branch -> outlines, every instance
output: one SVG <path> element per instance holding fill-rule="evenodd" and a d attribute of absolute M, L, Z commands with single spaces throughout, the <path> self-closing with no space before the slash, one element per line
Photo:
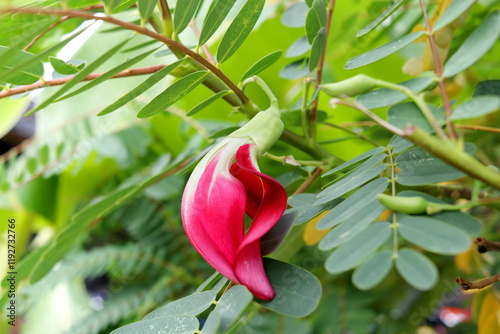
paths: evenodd
<path fill-rule="evenodd" d="M 451 107 L 446 89 L 446 86 L 444 82 L 442 66 L 439 57 L 435 40 L 430 22 L 427 13 L 425 4 L 423 0 L 420 0 L 420 6 L 422 10 L 430 45 L 432 53 L 438 81 L 440 91 L 443 101 L 445 112 L 447 129 L 449 135 L 451 139 L 456 139 L 457 137 L 451 117 Z"/>
<path fill-rule="evenodd" d="M 310 129 L 311 133 L 311 139 L 315 138 L 316 129 L 315 122 L 316 124 L 317 111 L 319 99 L 319 95 L 314 101 L 311 107 L 309 119 L 311 125 Z M 317 90 L 321 84 L 324 64 L 326 51 L 326 44 L 319 58 L 317 73 L 316 72 L 315 90 Z M 325 26 L 326 36 L 326 40 L 328 40 L 328 37 L 334 10 L 335 6 L 336 0 L 330 0 L 328 8 L 327 16 L 327 20 Z"/>
<path fill-rule="evenodd" d="M 476 246 L 478 252 L 482 254 L 483 253 L 485 253 L 489 251 L 500 251 L 500 242 L 490 241 L 486 239 L 481 237 L 477 237 L 476 239 L 475 237 L 474 243 Z"/>
<path fill-rule="evenodd" d="M 395 134 L 400 136 L 404 136 L 404 132 L 402 129 L 398 128 L 384 120 L 378 116 L 370 110 L 361 105 L 356 103 L 352 103 L 341 99 L 334 98 L 330 100 L 330 104 L 334 107 L 338 104 L 343 105 L 359 110 L 365 114 L 382 127 Z"/>
<path fill-rule="evenodd" d="M 440 140 L 426 133 L 422 130 L 413 126 L 404 130 L 404 134 L 402 136 L 416 144 L 418 146 L 454 167 L 481 181 L 486 184 L 497 189 L 500 189 L 500 173 L 484 165 L 473 157 L 459 149 L 455 145 L 455 143 Z"/>
<path fill-rule="evenodd" d="M 497 133 L 500 133 L 500 128 L 495 128 L 478 125 L 473 125 L 459 124 L 455 124 L 455 128 L 456 127 L 463 129 L 471 130 L 482 131 Z"/>
<path fill-rule="evenodd" d="M 293 194 L 294 195 L 302 193 L 310 186 L 310 184 L 320 176 L 322 172 L 322 168 L 321 167 L 317 167 L 309 177 L 299 186 Z"/>
<path fill-rule="evenodd" d="M 100 20 L 111 24 L 116 25 L 128 30 L 134 31 L 140 34 L 148 36 L 161 42 L 175 49 L 192 58 L 197 62 L 213 73 L 229 87 L 238 97 L 243 105 L 247 104 L 249 100 L 247 96 L 240 90 L 236 84 L 231 81 L 222 71 L 199 54 L 193 51 L 182 44 L 176 41 L 143 27 L 108 16 L 96 16 L 92 13 L 76 10 L 37 9 L 33 8 L 10 8 L 6 9 L 0 9 L 0 13 L 15 13 L 51 15 L 76 17 L 89 20 Z"/>
<path fill-rule="evenodd" d="M 499 281 L 500 281 L 500 273 L 482 280 L 472 282 L 464 280 L 459 277 L 455 279 L 455 282 L 459 284 L 460 288 L 464 291 L 478 289 L 482 289 L 491 285 Z"/>
<path fill-rule="evenodd" d="M 33 84 L 22 86 L 17 87 L 4 91 L 0 92 L 0 99 L 6 97 L 11 96 L 46 87 L 63 85 L 75 77 L 71 76 L 69 77 L 61 78 L 45 81 L 37 82 Z M 166 66 L 164 65 L 158 65 L 154 66 L 127 70 L 118 73 L 110 78 L 119 78 L 126 77 L 149 74 L 154 73 L 160 70 Z M 94 73 L 87 76 L 81 81 L 90 81 L 96 79 L 106 73 Z"/>

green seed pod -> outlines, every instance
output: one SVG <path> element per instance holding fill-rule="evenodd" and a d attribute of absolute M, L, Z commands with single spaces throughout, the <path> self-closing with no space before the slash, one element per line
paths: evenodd
<path fill-rule="evenodd" d="M 352 96 L 353 97 L 362 94 L 366 93 L 372 89 L 376 88 L 376 85 L 371 77 L 361 74 L 360 74 L 339 82 L 322 85 L 321 84 L 320 89 L 328 95 L 332 97 L 338 97 L 342 95 Z"/>
<path fill-rule="evenodd" d="M 389 209 L 402 213 L 409 214 L 418 214 L 425 213 L 427 208 L 429 204 L 424 198 L 416 196 L 417 197 L 405 197 L 391 196 L 383 194 L 378 194 L 377 197 L 380 203 Z"/>

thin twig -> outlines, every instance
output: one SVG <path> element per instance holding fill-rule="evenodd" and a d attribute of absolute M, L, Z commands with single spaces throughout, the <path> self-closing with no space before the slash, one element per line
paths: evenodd
<path fill-rule="evenodd" d="M 424 1 L 420 0 L 420 6 L 422 10 L 427 32 L 432 53 L 440 91 L 443 101 L 445 112 L 446 121 L 447 129 L 449 135 L 451 139 L 456 139 L 457 137 L 451 117 L 451 107 L 443 76 L 443 72 L 442 65 L 440 60 L 432 28 L 427 13 L 426 7 Z"/>
<path fill-rule="evenodd" d="M 484 131 L 498 133 L 500 133 L 500 128 L 495 128 L 478 125 L 471 125 L 459 124 L 455 124 L 455 127 L 463 129 L 471 130 Z"/>
<path fill-rule="evenodd" d="M 206 44 L 202 44 L 201 48 L 206 57 L 212 64 L 216 65 L 217 63 L 214 57 L 209 49 Z M 195 20 L 194 19 L 190 21 L 190 24 L 191 28 L 198 39 L 200 38 L 201 34 L 199 29 L 197 25 Z"/>
<path fill-rule="evenodd" d="M 323 123 L 326 125 L 338 129 L 351 134 L 355 136 L 360 139 L 364 140 L 370 143 L 376 147 L 381 146 L 381 145 L 372 139 L 360 133 L 358 133 L 350 129 L 346 129 L 348 128 L 332 123 L 326 122 Z M 370 123 L 374 124 L 373 122 Z"/>
<path fill-rule="evenodd" d="M 404 136 L 405 132 L 401 129 L 394 126 L 381 118 L 368 109 L 361 105 L 356 103 L 352 103 L 341 99 L 334 98 L 329 101 L 333 106 L 338 104 L 343 105 L 359 110 L 365 114 L 378 124 L 384 128 L 395 134 L 400 136 Z"/>
<path fill-rule="evenodd" d="M 478 252 L 481 253 L 485 253 L 489 251 L 500 251 L 500 242 L 492 241 L 490 241 L 486 239 L 481 237 L 477 237 L 476 239 L 475 237 L 474 243 L 476 246 Z"/>
<path fill-rule="evenodd" d="M 477 281 L 472 282 L 464 280 L 463 279 L 459 277 L 455 279 L 455 282 L 459 284 L 460 288 L 465 291 L 470 290 L 478 289 L 482 289 L 488 287 L 493 284 L 499 281 L 500 281 L 500 274 L 496 274 L 496 275 Z"/>
<path fill-rule="evenodd" d="M 38 9 L 34 8 L 11 8 L 7 9 L 0 9 L 0 13 L 23 13 L 27 14 L 67 16 L 91 20 L 100 20 L 111 24 L 116 25 L 128 30 L 134 31 L 140 34 L 148 36 L 161 42 L 175 49 L 192 58 L 213 73 L 229 87 L 238 97 L 242 104 L 246 104 L 249 100 L 247 96 L 242 92 L 234 82 L 230 79 L 219 69 L 199 54 L 193 51 L 181 43 L 143 27 L 108 16 L 96 16 L 92 13 L 75 10 Z"/>
<path fill-rule="evenodd" d="M 310 125 L 310 136 L 311 140 L 315 140 L 316 134 L 316 125 L 317 111 L 319 100 L 319 95 L 313 102 L 310 112 L 309 117 Z M 315 91 L 318 89 L 320 84 L 321 84 L 326 51 L 326 44 L 320 56 L 316 75 L 315 86 Z M 328 8 L 326 24 L 325 25 L 326 36 L 325 39 L 327 42 L 332 19 L 335 6 L 336 0 L 330 0 Z"/>
<path fill-rule="evenodd" d="M 321 174 L 323 169 L 320 167 L 316 167 L 318 168 L 315 168 L 311 175 L 299 186 L 293 194 L 294 195 L 302 193 L 309 187 L 312 182 L 318 178 Z"/>
<path fill-rule="evenodd" d="M 49 26 L 46 30 L 42 32 L 34 38 L 33 39 L 33 40 L 22 50 L 27 51 L 37 42 L 50 31 L 70 18 L 71 17 L 66 16 L 61 18 L 56 22 L 55 22 Z"/>
<path fill-rule="evenodd" d="M 0 92 L 0 99 L 3 98 L 42 88 L 54 86 L 63 85 L 75 77 L 71 76 L 69 77 L 61 78 L 44 81 L 37 82 L 33 84 L 23 86 L 19 86 L 5 91 Z M 166 66 L 164 65 L 155 65 L 157 66 L 146 67 L 127 70 L 120 72 L 110 78 L 119 78 L 135 76 L 149 74 L 154 73 L 160 70 Z M 82 81 L 90 81 L 98 78 L 106 73 L 93 73 L 84 78 Z"/>

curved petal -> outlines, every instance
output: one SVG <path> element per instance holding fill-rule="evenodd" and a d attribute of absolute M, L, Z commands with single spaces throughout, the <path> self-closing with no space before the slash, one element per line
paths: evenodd
<path fill-rule="evenodd" d="M 270 300 L 274 298 L 275 293 L 273 288 L 269 281 L 264 269 L 262 260 L 260 240 L 256 240 L 248 245 L 238 252 L 237 258 L 234 265 L 234 271 L 241 284 L 245 285 L 257 298 L 264 300 Z"/>
<path fill-rule="evenodd" d="M 253 220 L 252 224 L 240 247 L 240 249 L 249 243 L 261 238 L 264 234 L 268 232 L 281 217 L 287 205 L 287 197 L 286 192 L 282 185 L 274 179 L 260 172 L 256 166 L 252 158 L 251 145 L 245 145 L 240 147 L 236 154 L 236 162 L 231 166 L 230 173 L 244 185 L 246 193 L 246 212 Z"/>
<path fill-rule="evenodd" d="M 274 296 L 274 291 L 272 294 L 268 291 L 273 291 L 263 267 L 261 255 L 260 238 L 268 232 L 281 217 L 286 207 L 287 199 L 286 192 L 279 182 L 268 176 L 259 172 L 252 157 L 251 145 L 243 145 L 238 151 L 236 155 L 236 161 L 231 167 L 231 174 L 235 176 L 245 186 L 246 196 L 246 208 L 247 212 L 253 219 L 252 224 L 238 250 L 233 265 L 234 272 L 239 281 L 243 284 L 258 297 L 262 299 L 269 300 Z"/>
<path fill-rule="evenodd" d="M 234 282 L 239 283 L 233 271 L 232 266 L 237 250 L 243 239 L 244 233 L 244 223 L 245 191 L 243 185 L 229 173 L 229 164 L 235 154 L 232 145 L 227 145 L 220 150 L 208 164 L 201 175 L 193 185 L 189 179 L 184 193 L 181 212 L 184 228 L 189 239 L 195 248 L 202 256 L 208 262 L 219 272 Z"/>

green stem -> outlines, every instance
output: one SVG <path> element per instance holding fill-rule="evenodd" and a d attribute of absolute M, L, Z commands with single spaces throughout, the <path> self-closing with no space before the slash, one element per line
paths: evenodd
<path fill-rule="evenodd" d="M 168 4 L 166 0 L 160 0 L 159 3 L 161 14 L 162 21 L 163 25 L 163 32 L 166 37 L 171 38 L 173 33 L 173 23 L 171 13 Z"/>
<path fill-rule="evenodd" d="M 391 227 L 393 230 L 393 247 L 392 258 L 395 259 L 398 257 L 398 232 L 399 224 L 397 218 L 397 213 L 393 211 L 392 216 L 392 220 Z M 392 147 L 389 147 L 387 152 L 390 160 L 391 180 L 390 178 L 391 186 L 391 194 L 393 197 L 396 196 L 396 175 L 395 168 L 396 170 L 396 165 L 393 154 Z"/>
<path fill-rule="evenodd" d="M 500 202 L 500 198 L 496 197 L 488 198 L 472 200 L 467 203 L 459 205 L 444 204 L 440 203 L 428 202 L 427 205 L 426 213 L 430 215 L 436 213 L 443 211 L 458 211 L 471 208 L 478 206 L 495 204 Z"/>
<path fill-rule="evenodd" d="M 309 78 L 304 80 L 303 87 L 302 101 L 301 110 L 301 122 L 303 133 L 304 138 L 305 136 L 306 141 L 310 141 L 310 132 L 308 116 L 308 99 L 310 87 L 312 81 Z"/>
<path fill-rule="evenodd" d="M 272 91 L 262 78 L 259 77 L 254 75 L 250 78 L 246 79 L 241 85 L 242 90 L 244 91 L 244 88 L 250 83 L 254 83 L 258 85 L 264 92 L 267 96 L 270 102 L 270 108 L 272 108 L 279 111 L 278 99 L 276 97 Z"/>
<path fill-rule="evenodd" d="M 420 5 L 423 15 L 428 37 L 431 50 L 433 57 L 434 65 L 438 79 L 438 83 L 444 106 L 447 127 L 446 128 L 451 139 L 455 139 L 457 138 L 453 123 L 451 119 L 451 107 L 443 76 L 443 71 L 437 48 L 433 30 L 427 14 L 426 6 L 424 1 L 420 0 Z"/>
<path fill-rule="evenodd" d="M 404 86 L 381 80 L 372 78 L 375 84 L 381 87 L 392 89 L 400 92 L 404 94 L 414 102 L 420 109 L 424 116 L 437 134 L 442 138 L 447 138 L 446 135 L 442 129 L 441 126 L 432 113 L 429 107 L 425 101 L 422 96 L 417 94 L 410 89 Z"/>
<path fill-rule="evenodd" d="M 324 124 L 335 128 L 351 134 L 356 137 L 363 140 L 368 142 L 374 146 L 376 147 L 380 146 L 382 146 L 372 139 L 362 134 L 338 125 L 333 123 L 324 122 Z"/>
<path fill-rule="evenodd" d="M 322 166 L 326 163 L 324 161 L 310 160 L 297 160 L 292 156 L 276 156 L 266 152 L 264 156 L 272 160 L 285 164 L 296 166 Z"/>
<path fill-rule="evenodd" d="M 466 173 L 470 176 L 479 180 L 488 185 L 497 189 L 500 189 L 500 173 L 482 164 L 477 160 L 465 152 L 457 148 L 453 142 L 440 140 L 437 138 L 428 134 L 422 130 L 416 127 L 411 127 L 404 130 L 403 136 L 425 150 L 454 167 Z"/>

